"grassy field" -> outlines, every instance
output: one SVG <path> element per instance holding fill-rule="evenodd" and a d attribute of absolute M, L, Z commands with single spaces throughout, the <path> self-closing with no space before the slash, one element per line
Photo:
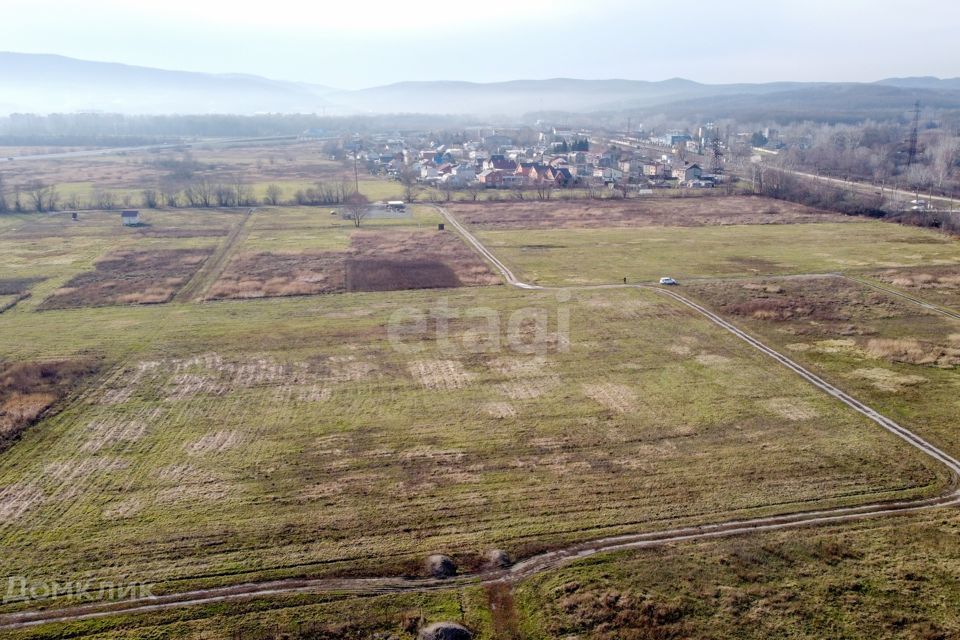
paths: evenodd
<path fill-rule="evenodd" d="M 688 228 L 669 227 L 584 229 L 482 230 L 475 234 L 525 281 L 546 284 L 592 284 L 616 282 L 626 276 L 630 281 L 650 281 L 664 275 L 685 278 L 829 272 L 918 266 L 953 265 L 960 263 L 960 244 L 931 231 L 877 222 L 787 225 L 735 225 Z"/>
<path fill-rule="evenodd" d="M 960 321 L 928 311 L 917 305 L 854 282 L 830 277 L 789 280 L 770 279 L 747 282 L 694 283 L 683 289 L 841 387 L 950 452 L 960 453 L 960 438 L 955 425 L 960 412 Z"/>
<path fill-rule="evenodd" d="M 141 218 L 144 225 L 140 227 L 122 227 L 118 212 L 82 212 L 75 223 L 68 214 L 29 214 L 0 218 L 0 266 L 4 278 L 29 278 L 37 280 L 29 287 L 32 297 L 16 306 L 17 311 L 31 311 L 70 280 L 83 273 L 95 271 L 96 260 L 124 251 L 146 252 L 180 250 L 212 250 L 239 220 L 241 216 L 235 212 L 179 210 L 143 212 Z"/>
<path fill-rule="evenodd" d="M 495 547 L 520 558 L 572 542 L 633 531 L 936 494 L 950 482 L 945 472 L 911 448 L 680 304 L 648 290 L 521 291 L 505 287 L 352 293 L 347 280 L 360 274 L 375 289 L 400 259 L 412 288 L 444 261 L 463 285 L 499 282 L 452 232 L 437 232 L 438 213 L 423 205 L 403 219 L 368 219 L 359 231 L 326 208 L 263 208 L 255 212 L 143 211 L 144 227 L 123 229 L 117 213 L 0 216 L 0 306 L 27 290 L 33 295 L 0 315 L 0 432 L 12 407 L 55 408 L 0 455 L 0 576 L 22 576 L 29 581 L 148 582 L 156 593 L 287 576 L 422 575 L 425 555 L 444 552 L 469 572 Z M 409 637 L 419 621 L 460 620 L 485 638 L 856 637 L 947 637 L 957 629 L 958 522 L 952 514 L 932 513 L 873 523 L 778 533 L 598 557 L 524 581 L 516 589 L 476 587 L 417 595 L 298 595 L 65 625 L 46 625 L 17 636 L 330 638 Z M 952 453 L 958 452 L 960 323 L 843 278 L 755 277 L 846 269 L 942 304 L 952 304 L 960 255 L 956 243 L 931 232 L 874 222 L 826 221 L 806 211 L 780 211 L 795 224 L 766 224 L 762 200 L 740 216 L 732 198 L 723 212 L 684 202 L 678 225 L 634 225 L 632 210 L 613 203 L 621 228 L 595 228 L 592 207 L 556 217 L 548 205 L 499 205 L 470 219 L 482 239 L 523 277 L 546 283 L 597 283 L 683 277 L 682 290 L 873 407 Z M 281 296 L 290 283 L 321 283 L 334 270 L 345 279 L 332 295 L 196 303 L 226 281 Z M 163 300 L 174 294 L 197 267 L 197 292 L 167 304 L 90 307 L 91 299 L 114 303 L 164 282 Z M 429 260 L 432 271 L 411 266 L 413 254 Z M 84 306 L 55 303 L 78 295 Z M 0 449 L 18 436 L 0 433 Z M 531 214 L 542 222 L 515 228 Z M 10 602 L 0 612 L 29 606 Z"/>
<path fill-rule="evenodd" d="M 8 553 L 0 562 L 0 573 L 39 580 L 93 577 L 120 582 L 147 580 L 164 589 L 282 575 L 418 573 L 423 556 L 438 551 L 452 555 L 467 570 L 489 549 L 500 546 L 518 557 L 562 542 L 644 528 L 935 493 L 946 477 L 914 451 L 854 413 L 843 409 L 703 320 L 651 293 L 580 294 L 570 302 L 571 345 L 547 334 L 543 355 L 477 351 L 477 324 L 451 320 L 449 340 L 413 334 L 397 349 L 390 339 L 388 319 L 399 309 L 494 309 L 504 317 L 532 305 L 555 309 L 554 294 L 529 295 L 500 288 L 438 293 L 394 293 L 203 305 L 171 305 L 54 311 L 0 316 L 0 353 L 14 361 L 96 355 L 112 367 L 58 414 L 33 428 L 3 456 L 0 466 L 0 539 Z"/>

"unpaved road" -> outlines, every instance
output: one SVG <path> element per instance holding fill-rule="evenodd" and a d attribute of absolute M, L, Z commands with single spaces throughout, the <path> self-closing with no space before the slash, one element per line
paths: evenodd
<path fill-rule="evenodd" d="M 235 248 L 242 242 L 249 230 L 249 222 L 256 210 L 256 207 L 247 209 L 242 218 L 236 223 L 222 243 L 190 280 L 173 298 L 172 302 L 187 302 L 195 299 L 199 301 L 209 288 L 221 275 Z"/>
<path fill-rule="evenodd" d="M 948 491 L 937 497 L 905 501 L 880 503 L 722 522 L 698 526 L 616 536 L 580 543 L 525 559 L 506 569 L 491 569 L 444 580 L 385 577 L 330 579 L 293 579 L 259 582 L 109 603 L 96 603 L 63 609 L 33 610 L 0 616 L 0 631 L 58 622 L 68 622 L 124 614 L 144 613 L 191 606 L 251 599 L 284 594 L 333 592 L 366 595 L 458 588 L 466 585 L 516 581 L 601 552 L 654 547 L 672 543 L 818 525 L 826 525 L 960 505 L 960 462 L 922 438 L 849 395 L 705 308 L 670 289 L 641 285 L 601 285 L 594 287 L 569 287 L 573 289 L 650 288 L 686 306 L 794 372 L 808 382 L 939 462 L 950 470 L 953 480 Z M 511 271 L 444 208 L 436 207 L 452 227 L 502 274 L 508 284 L 523 289 L 547 289 L 519 281 Z M 907 296 L 902 296 L 917 303 L 923 302 Z"/>

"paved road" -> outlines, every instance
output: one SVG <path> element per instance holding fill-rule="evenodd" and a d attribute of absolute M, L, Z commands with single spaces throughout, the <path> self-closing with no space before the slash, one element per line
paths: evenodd
<path fill-rule="evenodd" d="M 516 581 L 601 552 L 654 547 L 672 543 L 818 525 L 826 525 L 960 505 L 960 462 L 937 447 L 834 386 L 707 309 L 669 288 L 640 285 L 602 285 L 594 287 L 567 287 L 571 289 L 642 288 L 654 290 L 689 308 L 789 369 L 810 383 L 945 466 L 950 472 L 953 480 L 945 494 L 931 498 L 808 511 L 749 519 L 739 519 L 705 525 L 609 537 L 572 545 L 566 548 L 537 555 L 519 562 L 507 569 L 490 569 L 445 580 L 386 577 L 303 580 L 295 579 L 257 582 L 105 604 L 97 603 L 64 609 L 34 610 L 0 616 L 0 630 L 10 630 L 54 622 L 68 622 L 122 614 L 142 613 L 191 606 L 251 599 L 282 594 L 331 592 L 369 595 L 457 588 L 465 585 Z M 436 207 L 450 225 L 501 273 L 509 285 L 526 290 L 547 288 L 523 282 L 452 215 L 441 207 Z"/>

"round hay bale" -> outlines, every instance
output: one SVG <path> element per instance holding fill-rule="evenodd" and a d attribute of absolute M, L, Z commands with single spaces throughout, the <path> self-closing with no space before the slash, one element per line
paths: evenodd
<path fill-rule="evenodd" d="M 421 629 L 418 635 L 418 640 L 471 640 L 473 636 L 471 632 L 461 625 L 451 622 L 439 622 L 427 626 Z"/>
<path fill-rule="evenodd" d="M 488 568 L 499 569 L 506 568 L 513 565 L 508 553 L 500 549 L 492 549 L 486 553 L 486 563 Z"/>
<path fill-rule="evenodd" d="M 425 562 L 427 573 L 433 577 L 438 578 L 448 578 L 456 575 L 457 571 L 456 565 L 450 556 L 436 554 L 428 557 Z"/>

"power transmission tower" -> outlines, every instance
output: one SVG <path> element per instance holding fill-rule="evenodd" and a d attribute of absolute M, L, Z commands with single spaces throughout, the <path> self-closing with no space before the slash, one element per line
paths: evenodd
<path fill-rule="evenodd" d="M 907 168 L 909 169 L 912 165 L 915 162 L 918 150 L 918 134 L 920 114 L 920 101 L 916 100 L 915 106 L 913 122 L 910 135 L 908 142 L 908 153 Z"/>
<path fill-rule="evenodd" d="M 715 176 L 723 173 L 723 156 L 724 156 L 719 135 L 719 129 L 715 128 L 713 132 L 712 146 L 713 156 L 711 166 L 711 171 Z"/>

